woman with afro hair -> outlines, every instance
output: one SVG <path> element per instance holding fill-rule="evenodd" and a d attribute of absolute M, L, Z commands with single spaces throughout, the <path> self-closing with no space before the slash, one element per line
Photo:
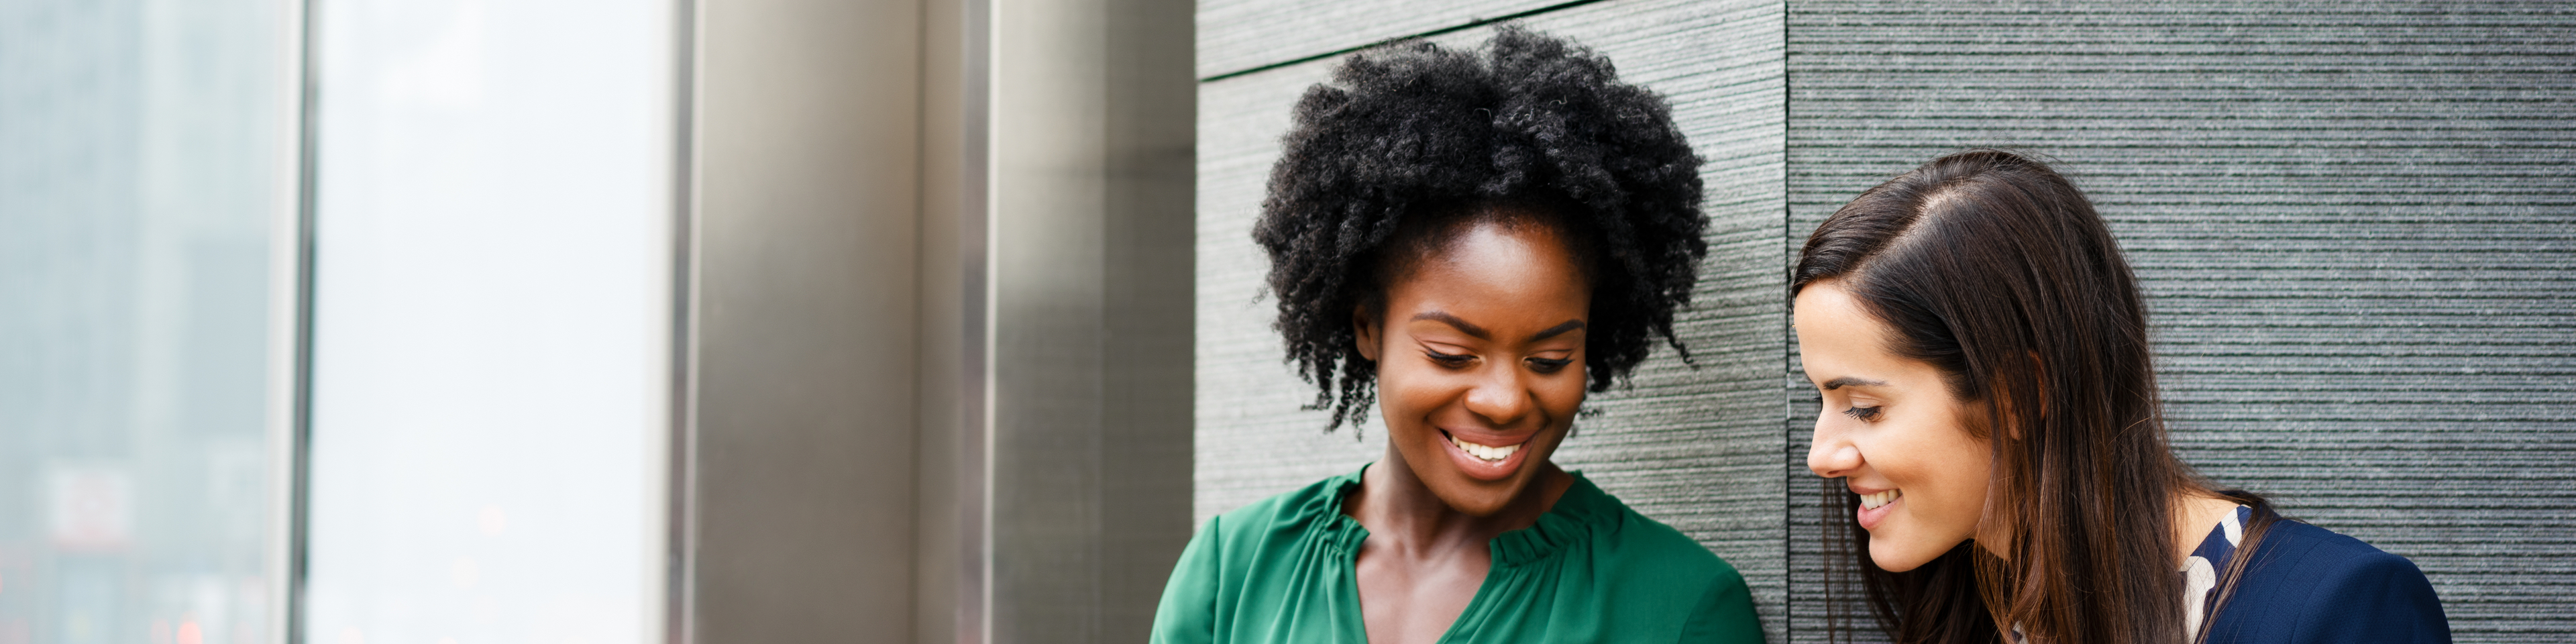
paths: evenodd
<path fill-rule="evenodd" d="M 1760 642 L 1762 634 L 1741 575 L 1692 539 L 1639 513 L 1548 459 L 1570 432 L 1587 392 L 1605 390 L 1647 357 L 1659 338 L 1681 353 L 1670 320 L 1688 298 L 1705 249 L 1696 158 L 1656 94 L 1618 81 L 1608 60 L 1561 40 L 1513 28 L 1503 30 L 1479 53 L 1414 42 L 1351 57 L 1300 101 L 1254 235 L 1273 263 L 1268 282 L 1289 359 L 1319 391 L 1315 407 L 1331 412 L 1330 431 L 1377 407 L 1387 429 L 1387 453 L 1370 466 L 1223 514 L 1207 523 L 1188 545 L 1170 578 L 1153 625 L 1154 642 Z"/>

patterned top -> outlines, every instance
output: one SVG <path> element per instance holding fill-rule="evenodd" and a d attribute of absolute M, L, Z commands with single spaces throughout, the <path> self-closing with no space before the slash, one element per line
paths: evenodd
<path fill-rule="evenodd" d="M 2218 581 L 2216 572 L 2226 566 L 2243 540 L 2245 526 L 2251 519 L 2251 507 L 2239 504 L 2233 512 L 2227 513 L 2187 558 L 2181 571 L 2186 577 L 2184 598 L 2186 639 L 2198 633 L 2202 622 L 2209 613 L 2217 599 L 2214 590 Z"/>

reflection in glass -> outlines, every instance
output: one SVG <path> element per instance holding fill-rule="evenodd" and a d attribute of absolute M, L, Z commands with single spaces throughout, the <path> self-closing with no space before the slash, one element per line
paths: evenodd
<path fill-rule="evenodd" d="M 271 412 L 273 295 L 278 251 L 271 241 L 293 206 L 291 3 L 277 0 L 10 0 L 0 3 L 0 644 L 60 643 L 247 644 L 270 639 L 271 551 L 279 486 Z"/>
<path fill-rule="evenodd" d="M 597 0 L 324 0 L 318 3 L 311 464 L 305 636 L 315 644 L 635 644 L 655 639 L 661 598 L 662 444 L 669 435 L 673 103 L 670 4 Z"/>

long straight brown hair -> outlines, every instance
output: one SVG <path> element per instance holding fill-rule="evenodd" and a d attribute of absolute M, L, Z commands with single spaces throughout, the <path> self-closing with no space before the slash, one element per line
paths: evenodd
<path fill-rule="evenodd" d="M 2169 451 L 2147 338 L 2144 305 L 2135 277 L 2094 206 L 2072 183 L 2039 161 L 2001 150 L 1977 149 L 1946 155 L 1863 193 L 1826 220 L 1808 240 L 1794 273 L 1791 295 L 1818 280 L 1837 279 L 1865 310 L 1892 329 L 1891 351 L 1940 369 L 1953 396 L 1983 409 L 1993 463 L 1983 525 L 2004 527 L 2005 544 L 1966 542 L 1919 568 L 1898 574 L 1873 564 L 1853 511 L 1858 497 L 1828 481 L 1826 543 L 1841 576 L 1857 576 L 1880 626 L 1898 643 L 1985 643 L 2016 625 L 2030 643 L 2169 644 L 2184 640 L 2183 578 L 2176 570 L 2172 509 L 2178 493 L 2210 489 Z M 2260 497 L 2231 491 L 2228 495 L 2270 516 Z M 2231 564 L 2248 560 L 2255 535 L 2250 532 Z"/>

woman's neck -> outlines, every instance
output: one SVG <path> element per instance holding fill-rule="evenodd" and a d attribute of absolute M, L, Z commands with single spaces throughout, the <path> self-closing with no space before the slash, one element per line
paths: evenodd
<path fill-rule="evenodd" d="M 1574 481 L 1571 476 L 1548 461 L 1532 464 L 1540 469 L 1527 487 L 1501 510 L 1485 517 L 1459 512 L 1436 495 L 1407 465 L 1399 452 L 1390 447 L 1387 454 L 1365 471 L 1360 489 L 1345 502 L 1345 512 L 1367 528 L 1373 538 L 1384 537 L 1389 544 L 1414 553 L 1464 546 L 1481 551 L 1484 544 L 1502 533 L 1532 525 L 1553 506 Z"/>
<path fill-rule="evenodd" d="M 2172 522 L 2174 533 L 2173 537 L 2176 550 L 2173 560 L 2177 567 L 2183 565 L 2213 527 L 2222 521 L 2226 515 L 2234 510 L 2239 503 L 2207 489 L 2194 486 L 2176 490 L 2173 494 Z"/>

